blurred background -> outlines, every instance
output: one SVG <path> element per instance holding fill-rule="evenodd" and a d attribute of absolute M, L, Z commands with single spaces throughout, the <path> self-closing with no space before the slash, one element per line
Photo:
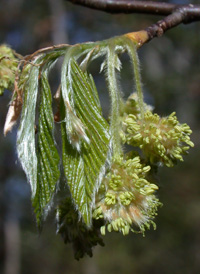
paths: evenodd
<path fill-rule="evenodd" d="M 55 234 L 55 225 L 53 220 L 50 216 L 41 234 L 38 234 L 30 199 L 30 189 L 23 172 L 17 159 L 15 144 L 16 140 L 16 128 L 5 138 L 3 134 L 3 127 L 11 94 L 8 90 L 0 99 L 0 256 L 0 273 L 11 274 L 60 274 L 65 273 L 90 274 L 113 273 L 142 274 L 179 273 L 183 274 L 200 273 L 200 166 L 199 162 L 200 156 L 200 64 L 200 22 L 187 25 L 181 25 L 169 31 L 161 38 L 157 38 L 147 44 L 139 51 L 141 62 L 142 77 L 144 85 L 145 98 L 155 107 L 155 111 L 162 115 L 168 115 L 175 110 L 180 122 L 187 122 L 193 130 L 192 140 L 196 145 L 185 158 L 185 162 L 179 164 L 174 168 L 162 168 L 159 173 L 159 183 L 160 189 L 158 195 L 163 204 L 156 219 L 157 231 L 149 230 L 144 237 L 134 234 L 124 237 L 120 234 L 114 233 L 109 233 L 104 237 L 105 247 L 95 247 L 93 258 L 86 257 L 78 262 L 74 260 L 71 246 L 64 244 L 60 236 Z M 113 36 L 142 29 L 162 18 L 148 15 L 112 15 L 73 5 L 63 0 L 0 0 L 0 43 L 6 43 L 22 55 L 29 54 L 40 48 L 61 43 L 68 43 L 72 44 L 88 41 L 102 40 Z M 105 114 L 109 112 L 107 93 L 102 75 L 98 76 L 100 64 L 98 60 L 90 69 L 95 78 Z M 123 61 L 124 66 L 121 77 L 124 98 L 133 91 L 133 84 L 128 59 L 125 55 Z M 59 76 L 55 73 L 52 77 L 52 85 L 58 86 Z M 191 1 L 169 1 L 183 4 Z"/>

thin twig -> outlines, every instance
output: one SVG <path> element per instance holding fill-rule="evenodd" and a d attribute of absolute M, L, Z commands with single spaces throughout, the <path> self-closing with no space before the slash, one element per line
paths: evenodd
<path fill-rule="evenodd" d="M 159 37 L 163 35 L 166 31 L 178 25 L 186 20 L 188 20 L 188 14 L 181 8 L 180 8 L 176 10 L 171 14 L 160 20 L 156 23 L 148 27 L 144 30 L 137 32 L 128 33 L 123 36 L 125 36 L 132 40 L 137 42 L 138 43 L 138 47 L 140 47 L 151 40 L 155 37 Z"/>
<path fill-rule="evenodd" d="M 178 25 L 188 19 L 188 17 L 187 13 L 185 13 L 181 8 L 174 11 L 174 12 L 156 23 L 146 28 L 149 38 L 148 41 L 155 37 L 159 37 L 162 36 L 164 32 Z"/>
<path fill-rule="evenodd" d="M 172 13 L 177 9 L 181 9 L 188 14 L 189 19 L 190 18 L 189 22 L 195 21 L 199 21 L 200 19 L 200 5 L 195 5 L 191 4 L 187 5 L 182 5 L 160 2 L 147 1 L 121 0 L 66 0 L 66 1 L 79 5 L 98 10 L 104 11 L 110 13 L 136 13 L 164 15 L 168 15 Z"/>
<path fill-rule="evenodd" d="M 24 58 L 29 60 L 30 59 L 31 59 L 35 56 L 42 53 L 50 51 L 57 49 L 65 48 L 66 47 L 71 46 L 68 44 L 58 44 L 60 45 L 55 45 L 44 48 L 42 48 L 34 52 L 33 54 L 25 56 Z"/>

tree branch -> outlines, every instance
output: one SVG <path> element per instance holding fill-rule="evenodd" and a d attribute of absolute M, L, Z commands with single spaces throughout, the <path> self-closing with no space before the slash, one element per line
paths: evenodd
<path fill-rule="evenodd" d="M 153 39 L 155 37 L 159 37 L 163 35 L 166 31 L 184 22 L 188 22 L 188 20 L 191 20 L 191 17 L 188 17 L 188 15 L 183 8 L 178 8 L 171 14 L 154 24 L 148 27 L 144 30 L 142 31 L 125 34 L 125 36 L 134 41 L 137 41 L 139 47 Z"/>
<path fill-rule="evenodd" d="M 110 13 L 136 13 L 163 15 L 168 15 L 172 13 L 176 10 L 179 9 L 184 10 L 188 17 L 188 21 L 183 23 L 186 23 L 194 21 L 199 21 L 200 19 L 200 5 L 195 5 L 191 4 L 187 5 L 180 5 L 168 3 L 160 2 L 147 1 L 121 0 L 66 0 L 69 2 L 79 5 L 98 10 L 104 11 Z"/>
<path fill-rule="evenodd" d="M 123 0 L 66 0 L 69 2 L 79 5 L 94 9 L 105 11 L 111 13 L 138 13 L 164 15 L 168 15 L 163 19 L 145 29 L 144 31 L 129 33 L 125 35 L 130 39 L 138 42 L 138 46 L 141 46 L 155 37 L 160 37 L 166 31 L 182 23 L 190 23 L 196 21 L 200 21 L 200 5 L 195 5 L 191 4 L 187 5 L 179 5 L 160 2 L 145 1 Z"/>
<path fill-rule="evenodd" d="M 124 34 L 125 37 L 132 40 L 137 43 L 138 47 L 140 47 L 155 37 L 159 37 L 163 35 L 166 31 L 182 23 L 190 23 L 196 21 L 200 21 L 200 5 L 195 5 L 191 4 L 187 5 L 178 5 L 166 3 L 146 1 L 122 0 L 65 0 L 75 4 L 87 7 L 112 13 L 141 13 L 148 14 L 167 15 L 166 17 L 154 24 L 148 27 L 144 30 Z M 65 44 L 61 44 L 55 46 L 44 48 L 37 51 L 32 54 L 25 57 L 25 60 L 28 61 L 37 55 L 43 53 L 57 49 L 65 49 L 71 45 Z"/>
<path fill-rule="evenodd" d="M 163 35 L 164 32 L 184 22 L 188 22 L 189 18 L 188 19 L 188 14 L 181 8 L 180 8 L 176 10 L 171 14 L 154 24 L 146 28 L 147 33 L 149 38 L 148 41 L 155 37 L 159 37 Z"/>

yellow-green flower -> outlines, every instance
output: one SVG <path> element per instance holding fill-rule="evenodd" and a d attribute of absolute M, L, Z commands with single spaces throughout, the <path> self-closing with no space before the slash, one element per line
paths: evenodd
<path fill-rule="evenodd" d="M 178 160 L 183 161 L 182 155 L 186 154 L 186 153 L 189 148 L 194 146 L 189 137 L 192 132 L 190 128 L 186 123 L 180 124 L 174 112 L 169 116 L 162 118 L 160 116 L 149 111 L 144 114 L 144 118 L 138 118 L 138 116 L 131 114 L 127 115 L 124 121 L 125 138 L 128 145 L 129 144 L 141 148 L 144 154 L 152 164 L 160 162 L 164 164 L 169 167 L 172 167 Z"/>
<path fill-rule="evenodd" d="M 17 59 L 14 57 L 13 52 L 9 47 L 5 45 L 1 45 L 0 48 L 0 95 L 2 95 L 4 91 L 4 89 L 12 89 L 14 83 L 15 77 L 15 73 L 17 69 Z"/>
<path fill-rule="evenodd" d="M 140 116 L 141 111 L 138 103 L 138 97 L 137 93 L 132 93 L 128 98 L 126 102 L 123 106 L 121 111 L 121 115 L 123 116 L 125 115 L 132 114 L 137 116 L 138 115 Z M 150 111 L 154 108 L 152 106 L 148 105 L 145 103 L 144 104 L 144 110 L 146 111 Z"/>
<path fill-rule="evenodd" d="M 140 157 L 136 157 L 128 160 L 119 159 L 114 161 L 109 172 L 106 176 L 103 181 L 96 199 L 96 208 L 93 213 L 93 219 L 104 219 L 106 225 L 101 227 L 101 233 L 105 235 L 106 227 L 109 232 L 114 231 L 118 231 L 126 235 L 131 231 L 134 231 L 134 226 L 138 227 L 143 232 L 147 226 L 148 229 L 151 223 L 155 225 L 152 221 L 157 212 L 157 208 L 160 204 L 154 193 L 158 188 L 156 184 L 152 184 L 146 179 L 146 175 L 150 169 L 150 166 L 145 166 L 140 163 Z"/>

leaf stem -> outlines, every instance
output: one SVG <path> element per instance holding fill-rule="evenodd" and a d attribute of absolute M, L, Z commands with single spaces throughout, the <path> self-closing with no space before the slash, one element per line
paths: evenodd
<path fill-rule="evenodd" d="M 133 63 L 133 68 L 135 80 L 135 84 L 138 97 L 138 103 L 140 108 L 141 114 L 142 120 L 144 116 L 144 102 L 143 95 L 141 78 L 140 71 L 140 67 L 139 60 L 137 52 L 137 44 L 133 42 L 129 39 L 129 41 L 127 38 L 126 44 L 128 53 L 131 59 L 132 65 Z"/>
<path fill-rule="evenodd" d="M 107 74 L 108 86 L 110 94 L 111 100 L 111 126 L 110 124 L 112 150 L 113 154 L 113 158 L 117 158 L 122 155 L 122 150 L 119 132 L 120 132 L 120 118 L 119 120 L 120 114 L 120 102 L 121 100 L 116 77 L 115 64 L 115 46 L 111 40 L 108 48 L 107 65 Z"/>

